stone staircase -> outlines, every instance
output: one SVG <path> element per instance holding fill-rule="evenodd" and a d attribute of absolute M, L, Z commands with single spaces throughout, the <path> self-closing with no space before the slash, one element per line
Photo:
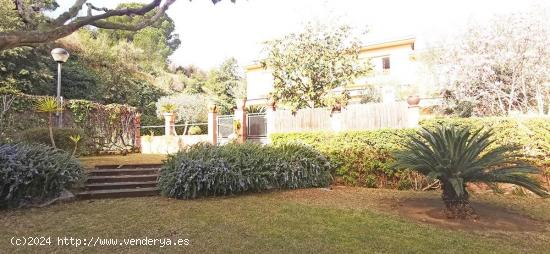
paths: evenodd
<path fill-rule="evenodd" d="M 159 190 L 157 186 L 158 180 L 158 176 L 161 164 L 142 164 L 140 165 L 114 165 L 98 166 L 87 172 L 88 178 L 82 190 L 76 194 L 77 198 L 82 199 L 112 198 L 131 197 L 153 196 L 159 194 Z"/>

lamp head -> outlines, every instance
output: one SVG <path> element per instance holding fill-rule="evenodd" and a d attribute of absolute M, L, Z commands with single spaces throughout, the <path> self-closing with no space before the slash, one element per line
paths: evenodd
<path fill-rule="evenodd" d="M 59 63 L 65 63 L 67 60 L 69 56 L 69 55 L 68 51 L 62 48 L 56 48 L 51 51 L 51 54 L 54 60 Z"/>

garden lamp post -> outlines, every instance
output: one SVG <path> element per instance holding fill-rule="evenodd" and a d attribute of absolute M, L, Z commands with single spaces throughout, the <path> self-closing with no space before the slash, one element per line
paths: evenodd
<path fill-rule="evenodd" d="M 61 107 L 63 102 L 63 98 L 61 96 L 61 70 L 62 64 L 66 62 L 69 56 L 69 52 L 62 48 L 56 48 L 51 51 L 51 54 L 54 60 L 58 63 L 57 88 L 56 100 L 57 100 L 59 106 Z M 62 110 L 61 110 L 56 113 L 56 114 L 58 122 L 58 127 L 62 127 L 63 123 Z"/>

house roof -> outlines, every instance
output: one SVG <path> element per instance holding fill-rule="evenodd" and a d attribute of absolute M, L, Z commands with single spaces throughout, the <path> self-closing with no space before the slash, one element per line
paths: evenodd
<path fill-rule="evenodd" d="M 413 36 L 407 36 L 409 37 L 404 37 L 387 40 L 381 41 L 376 41 L 369 43 L 361 48 L 359 52 L 362 52 L 370 50 L 383 48 L 396 46 L 403 45 L 410 45 L 408 44 L 414 45 L 416 38 Z"/>
<path fill-rule="evenodd" d="M 415 36 L 409 36 L 405 37 L 395 38 L 394 39 L 379 41 L 375 41 L 368 43 L 362 47 L 361 46 L 360 52 L 364 52 L 370 50 L 390 47 L 402 45 L 414 45 L 416 38 Z M 264 67 L 257 61 L 244 67 L 245 71 L 249 71 L 259 69 Z"/>

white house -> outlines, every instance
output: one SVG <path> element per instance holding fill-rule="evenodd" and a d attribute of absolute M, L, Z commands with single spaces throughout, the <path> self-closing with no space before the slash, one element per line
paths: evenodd
<path fill-rule="evenodd" d="M 366 87 L 370 86 L 375 88 L 380 94 L 381 98 L 385 101 L 393 101 L 405 98 L 410 95 L 418 92 L 417 79 L 417 64 L 415 56 L 415 37 L 402 38 L 371 43 L 361 48 L 359 58 L 365 61 L 370 60 L 373 67 L 373 72 L 367 76 L 357 79 L 353 84 L 349 84 L 346 88 L 352 97 L 351 103 L 356 103 L 360 101 Z M 253 64 L 245 67 L 247 83 L 247 105 L 266 104 L 268 94 L 273 88 L 273 78 L 269 69 L 265 69 L 259 64 Z M 340 91 L 344 88 L 336 88 L 335 92 Z"/>

